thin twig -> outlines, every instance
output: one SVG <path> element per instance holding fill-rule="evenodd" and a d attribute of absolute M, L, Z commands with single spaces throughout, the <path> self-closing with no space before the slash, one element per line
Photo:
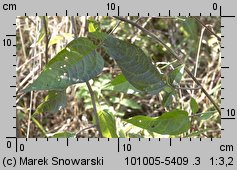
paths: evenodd
<path fill-rule="evenodd" d="M 28 115 L 27 129 L 26 139 L 27 138 L 29 138 L 30 132 L 30 128 L 31 120 L 32 110 L 33 96 L 33 91 L 31 91 L 30 100 L 30 106 L 29 110 L 30 108 Z"/>
<path fill-rule="evenodd" d="M 93 112 L 96 122 L 96 126 L 99 133 L 99 137 L 103 137 L 102 134 L 99 123 L 98 113 L 97 111 L 95 99 L 94 93 L 89 82 L 87 80 L 86 84 L 90 94 L 93 107 Z M 76 28 L 74 18 L 72 15 L 71 20 L 72 26 L 74 34 L 74 38 L 77 38 Z"/>
<path fill-rule="evenodd" d="M 87 127 L 79 131 L 76 135 L 77 139 L 78 138 L 80 134 L 86 130 L 93 128 L 97 127 L 95 126 L 97 125 L 94 125 Z"/>
<path fill-rule="evenodd" d="M 26 50 L 24 40 L 22 32 L 21 26 L 19 26 L 19 32 L 21 41 L 22 49 L 24 57 L 24 61 L 27 59 L 26 52 L 25 48 Z"/>
<path fill-rule="evenodd" d="M 48 49 L 49 39 L 47 25 L 46 16 L 43 16 L 43 22 L 45 33 L 45 53 L 46 65 L 48 62 L 49 57 L 48 54 Z"/>
<path fill-rule="evenodd" d="M 144 28 L 136 23 L 130 20 L 126 20 L 128 19 L 122 17 L 114 16 L 114 18 L 115 18 L 130 24 L 138 28 L 139 29 L 140 29 L 156 41 L 164 46 L 172 56 L 178 60 L 180 64 L 184 64 L 183 63 L 181 59 L 176 52 L 169 47 L 153 33 Z M 216 103 L 204 88 L 201 84 L 186 67 L 184 68 L 187 73 L 195 82 L 198 86 L 200 86 L 202 91 L 208 98 L 212 103 L 217 110 L 218 110 L 219 114 L 221 114 L 221 111 L 219 107 Z"/>
<path fill-rule="evenodd" d="M 74 39 L 78 38 L 77 37 L 77 33 L 75 23 L 74 16 L 71 16 L 71 18 L 72 30 L 74 35 Z"/>
<path fill-rule="evenodd" d="M 179 87 L 175 86 L 174 88 L 180 90 L 200 90 L 201 88 L 201 86 L 195 87 L 190 88 L 192 87 Z"/>
<path fill-rule="evenodd" d="M 221 41 L 221 38 L 208 27 L 197 18 L 198 17 L 193 16 L 192 18 L 193 18 L 204 27 L 206 28 L 209 33 L 215 36 L 218 40 L 219 41 Z"/>
<path fill-rule="evenodd" d="M 119 21 L 112 30 L 113 31 L 109 32 L 109 35 L 113 34 L 113 32 L 117 29 L 121 22 L 122 21 Z"/>
<path fill-rule="evenodd" d="M 38 25 L 33 21 L 35 20 L 33 20 L 28 16 L 25 17 L 28 18 L 29 21 L 34 24 L 34 26 Z"/>
<path fill-rule="evenodd" d="M 205 27 L 203 27 L 201 31 L 200 40 L 199 41 L 197 53 L 196 58 L 195 65 L 194 74 L 195 78 L 197 76 L 197 72 L 199 60 L 200 55 L 201 47 L 203 36 L 205 29 Z M 194 91 L 193 90 L 192 95 L 194 95 Z M 195 87 L 195 84 L 193 84 L 193 87 Z"/>

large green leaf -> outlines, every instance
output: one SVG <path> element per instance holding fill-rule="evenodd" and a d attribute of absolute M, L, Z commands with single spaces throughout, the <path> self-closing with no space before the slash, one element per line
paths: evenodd
<path fill-rule="evenodd" d="M 162 89 L 163 90 L 166 85 L 162 80 L 162 76 L 157 69 L 152 63 L 151 61 L 140 48 L 134 45 L 118 39 L 111 36 L 107 36 L 104 40 L 103 42 L 103 46 L 106 50 L 109 56 L 110 56 L 116 61 L 118 65 L 121 69 L 123 73 L 123 74 L 126 78 L 133 86 L 139 90 L 147 92 L 153 94 L 159 93 Z"/>
<path fill-rule="evenodd" d="M 44 102 L 39 105 L 33 115 L 34 115 L 46 112 L 49 113 L 54 113 L 61 109 L 62 108 L 66 106 L 66 91 L 65 89 L 61 91 L 49 91 L 47 96 L 45 97 Z"/>
<path fill-rule="evenodd" d="M 94 45 L 91 41 L 86 38 L 79 37 L 81 38 L 76 39 L 71 42 L 61 51 L 52 59 L 48 63 L 38 78 L 30 85 L 24 90 L 25 92 L 33 90 L 61 90 L 73 84 L 85 82 L 89 80 L 97 75 L 103 70 L 104 60 L 96 50 L 97 46 Z"/>
<path fill-rule="evenodd" d="M 118 138 L 116 131 L 116 125 L 115 120 L 113 116 L 113 115 L 108 112 L 102 110 L 101 109 L 98 113 L 100 129 L 101 129 L 103 137 L 110 138 Z"/>
<path fill-rule="evenodd" d="M 149 117 L 145 116 L 136 116 L 128 119 L 125 121 L 134 125 L 149 131 L 161 134 L 176 135 L 183 133 L 189 130 L 190 126 L 190 124 L 188 114 L 186 111 L 175 109 L 177 110 L 175 110 L 162 114 L 162 116 L 154 118 Z"/>

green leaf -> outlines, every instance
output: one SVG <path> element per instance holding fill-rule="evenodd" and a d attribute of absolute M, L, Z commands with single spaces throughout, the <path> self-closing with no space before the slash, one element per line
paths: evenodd
<path fill-rule="evenodd" d="M 45 18 L 42 16 L 40 17 L 41 27 L 39 33 L 37 39 L 36 44 L 40 44 L 42 40 L 43 40 L 45 36 L 45 31 L 43 19 Z M 48 19 L 49 18 L 45 17 L 46 21 L 47 26 L 48 24 Z"/>
<path fill-rule="evenodd" d="M 122 138 L 126 138 L 127 137 L 126 134 L 123 129 L 120 129 L 119 132 L 119 137 Z"/>
<path fill-rule="evenodd" d="M 45 35 L 45 31 L 44 27 L 41 27 L 40 32 L 40 34 L 38 35 L 36 44 L 40 44 L 43 39 L 44 39 Z"/>
<path fill-rule="evenodd" d="M 71 138 L 75 136 L 77 134 L 75 133 L 70 132 L 64 131 L 66 132 L 58 132 L 51 134 L 47 134 L 47 137 L 58 138 Z"/>
<path fill-rule="evenodd" d="M 167 107 L 171 105 L 173 101 L 173 97 L 176 95 L 175 91 L 173 91 L 169 93 L 165 92 L 165 94 L 163 98 L 162 103 L 164 107 Z"/>
<path fill-rule="evenodd" d="M 173 70 L 172 71 L 169 75 L 169 81 L 171 85 L 179 85 L 181 80 L 184 73 L 184 69 L 185 65 L 183 64 L 177 67 Z"/>
<path fill-rule="evenodd" d="M 49 46 L 52 45 L 56 44 L 61 40 L 63 40 L 63 36 L 59 35 L 52 37 L 49 42 Z"/>
<path fill-rule="evenodd" d="M 162 80 L 162 76 L 157 69 L 152 63 L 150 58 L 148 58 L 142 50 L 138 47 L 134 45 L 118 39 L 111 36 L 108 36 L 104 39 L 103 46 L 106 50 L 109 56 L 110 56 L 116 61 L 118 65 L 121 69 L 125 77 L 133 86 L 139 90 L 147 92 L 152 94 L 156 94 L 160 92 L 166 85 Z"/>
<path fill-rule="evenodd" d="M 93 32 L 99 31 L 100 29 L 99 23 L 94 20 L 90 19 L 87 21 L 89 22 L 88 27 L 88 29 L 90 33 Z"/>
<path fill-rule="evenodd" d="M 64 89 L 73 84 L 85 82 L 93 78 L 101 72 L 103 68 L 104 64 L 104 60 L 96 50 L 97 46 L 94 45 L 91 41 L 86 38 L 79 37 L 81 38 L 76 39 L 71 42 L 61 51 L 52 59 L 48 63 L 38 78 L 30 85 L 24 89 L 24 92 L 35 90 L 60 90 Z"/>
<path fill-rule="evenodd" d="M 98 113 L 100 128 L 102 132 L 103 137 L 108 138 L 118 138 L 117 134 L 116 133 L 116 127 L 115 120 L 113 116 L 113 115 L 108 112 L 102 110 L 101 109 Z"/>
<path fill-rule="evenodd" d="M 127 80 L 124 76 L 124 75 L 121 74 L 117 76 L 116 75 L 115 79 L 114 79 L 103 88 L 103 90 L 111 90 L 119 92 L 121 92 L 129 94 L 134 94 L 138 92 L 142 92 L 141 91 L 132 86 Z"/>
<path fill-rule="evenodd" d="M 37 114 L 43 113 L 45 112 L 50 113 L 54 113 L 61 109 L 62 108 L 66 106 L 66 90 L 61 90 L 63 91 L 49 91 L 47 96 L 45 97 L 44 102 L 39 105 L 36 110 L 33 114 L 33 116 Z"/>
<path fill-rule="evenodd" d="M 136 116 L 128 119 L 125 121 L 134 125 L 149 131 L 152 132 L 154 132 L 160 134 L 177 135 L 185 132 L 189 130 L 190 126 L 190 124 L 188 114 L 186 111 L 175 109 L 177 110 L 175 110 L 162 114 L 162 116 L 154 118 L 149 117 L 145 116 Z"/>
<path fill-rule="evenodd" d="M 40 123 L 33 117 L 31 117 L 32 120 L 41 131 L 44 136 L 47 137 L 47 135 L 46 131 Z"/>
<path fill-rule="evenodd" d="M 132 101 L 134 100 L 124 98 L 121 100 L 117 97 L 111 97 L 109 100 L 113 103 L 119 103 L 124 106 L 129 107 L 133 109 L 141 109 L 141 106 L 136 103 L 138 102 Z"/>
<path fill-rule="evenodd" d="M 123 98 L 120 102 L 120 104 L 125 106 L 128 107 L 132 108 L 133 109 L 141 109 L 141 106 L 136 103 L 138 102 L 132 101 L 134 100 L 124 98 L 124 100 Z"/>
<path fill-rule="evenodd" d="M 199 29 L 197 28 L 199 28 L 198 24 L 195 19 L 191 18 L 189 18 L 185 17 L 185 21 L 181 22 L 181 28 L 180 26 L 181 30 L 180 30 L 184 35 L 184 40 L 187 44 L 187 48 L 189 49 L 189 53 L 191 54 L 195 54 L 198 47 L 199 33 Z"/>
<path fill-rule="evenodd" d="M 184 33 L 186 36 L 191 38 L 194 42 L 198 40 L 198 26 L 196 21 L 192 18 L 185 18 L 185 19 L 182 23 Z"/>
<path fill-rule="evenodd" d="M 190 108 L 191 106 L 192 113 L 197 113 L 199 109 L 198 105 L 195 99 L 191 97 L 190 104 Z"/>
<path fill-rule="evenodd" d="M 215 113 L 218 111 L 206 111 L 208 112 L 203 112 L 200 117 L 200 120 L 207 120 L 211 118 L 214 114 Z"/>
<path fill-rule="evenodd" d="M 205 133 L 206 132 L 213 130 L 210 128 L 206 129 L 204 129 L 193 132 L 190 134 L 184 137 L 186 138 L 197 137 Z"/>
<path fill-rule="evenodd" d="M 105 32 L 96 31 L 94 32 L 89 32 L 88 34 L 88 38 L 90 38 L 94 40 L 97 40 L 102 41 L 109 36 L 107 35 L 109 34 L 103 33 Z"/>

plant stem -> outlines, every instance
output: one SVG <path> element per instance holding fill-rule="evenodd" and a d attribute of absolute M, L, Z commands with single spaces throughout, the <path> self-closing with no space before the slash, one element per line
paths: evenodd
<path fill-rule="evenodd" d="M 174 58 L 178 60 L 180 64 L 184 64 L 183 63 L 181 59 L 176 52 L 169 47 L 153 33 L 144 28 L 138 24 L 132 21 L 122 17 L 114 16 L 114 18 L 115 18 L 130 24 L 136 27 L 144 32 L 157 42 L 163 45 Z M 221 114 L 221 111 L 219 107 L 213 99 L 204 88 L 201 84 L 191 72 L 185 67 L 186 68 L 184 68 L 187 73 L 193 80 L 198 86 L 200 86 L 202 91 L 208 98 L 220 114 Z"/>
<path fill-rule="evenodd" d="M 102 134 L 99 123 L 99 120 L 97 111 L 95 99 L 93 90 L 92 89 L 90 84 L 88 83 L 90 82 L 86 82 L 86 84 L 88 88 L 90 94 L 93 107 L 93 111 L 96 122 L 97 129 L 99 133 L 99 137 L 103 137 Z"/>
<path fill-rule="evenodd" d="M 47 25 L 46 16 L 43 17 L 43 22 L 45 33 L 45 60 L 46 58 L 45 64 L 49 63 L 48 62 L 49 57 L 48 54 L 48 47 L 49 41 L 48 32 Z"/>
<path fill-rule="evenodd" d="M 26 138 L 29 138 L 30 132 L 30 128 L 31 120 L 32 110 L 33 96 L 33 91 L 31 91 L 30 95 L 31 93 L 30 98 L 30 106 L 29 110 L 30 108 L 28 115 L 27 129 Z"/>

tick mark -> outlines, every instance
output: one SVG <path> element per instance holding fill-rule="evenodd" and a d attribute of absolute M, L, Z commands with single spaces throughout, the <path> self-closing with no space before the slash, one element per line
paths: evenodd
<path fill-rule="evenodd" d="M 227 117 L 223 118 L 220 119 L 224 120 L 234 120 L 236 118 L 232 117 Z"/>

